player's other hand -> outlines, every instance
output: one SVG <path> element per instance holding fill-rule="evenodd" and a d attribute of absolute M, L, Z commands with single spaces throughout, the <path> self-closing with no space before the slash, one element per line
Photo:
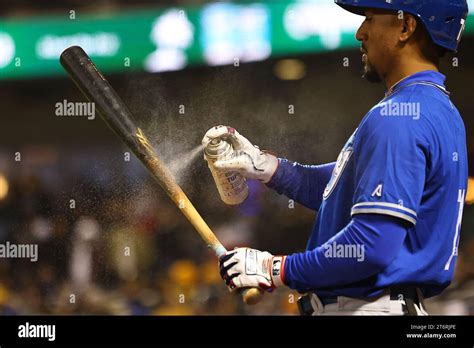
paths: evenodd
<path fill-rule="evenodd" d="M 230 291 L 234 291 L 237 289 L 252 287 L 257 287 L 262 289 L 271 291 L 275 288 L 284 285 L 283 279 L 284 275 L 284 268 L 285 256 L 274 256 L 268 252 L 263 252 L 255 249 L 245 248 L 239 248 L 228 252 L 219 259 L 220 270 L 220 274 L 222 278 L 226 283 Z"/>
<path fill-rule="evenodd" d="M 266 183 L 270 181 L 278 166 L 278 161 L 277 157 L 267 152 L 260 150 L 258 146 L 253 145 L 248 139 L 243 136 L 232 127 L 220 125 L 209 129 L 201 141 L 204 148 L 212 139 L 221 138 L 231 143 L 234 150 L 232 158 L 225 160 L 218 160 L 213 164 L 217 169 L 227 171 L 236 171 L 248 178 L 257 180 Z"/>

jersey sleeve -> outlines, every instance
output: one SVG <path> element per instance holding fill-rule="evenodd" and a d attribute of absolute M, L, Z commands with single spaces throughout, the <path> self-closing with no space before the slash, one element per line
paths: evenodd
<path fill-rule="evenodd" d="M 421 119 L 404 116 L 385 116 L 376 107 L 368 116 L 359 129 L 354 146 L 355 174 L 354 181 L 355 187 L 351 215 L 372 213 L 390 215 L 408 221 L 415 226 L 417 219 L 417 214 L 420 204 L 425 182 L 428 147 L 423 139 Z"/>
<path fill-rule="evenodd" d="M 376 274 L 383 270 L 393 261 L 400 250 L 408 230 L 408 225 L 399 219 L 388 216 L 365 214 L 354 216 L 352 221 L 333 237 L 319 247 L 302 253 L 291 254 L 286 257 L 284 265 L 283 280 L 286 285 L 293 289 L 303 292 L 335 288 L 358 282 Z M 335 250 L 352 250 L 343 257 Z"/>
<path fill-rule="evenodd" d="M 320 165 L 304 165 L 281 158 L 279 158 L 279 165 L 273 177 L 267 185 L 269 187 L 273 189 L 280 194 L 283 194 L 308 208 L 316 211 L 319 210 L 323 197 L 324 190 L 331 176 L 335 163 L 331 163 Z"/>

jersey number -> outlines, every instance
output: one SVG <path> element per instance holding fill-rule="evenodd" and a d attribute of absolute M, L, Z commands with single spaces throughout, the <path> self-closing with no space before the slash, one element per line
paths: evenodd
<path fill-rule="evenodd" d="M 465 198 L 466 190 L 459 190 L 458 197 L 459 208 L 458 217 L 457 221 L 455 234 L 453 242 L 452 253 L 449 258 L 445 266 L 445 271 L 448 271 L 450 267 L 452 259 L 456 256 L 458 255 L 458 248 L 460 231 L 462 220 L 463 210 Z"/>

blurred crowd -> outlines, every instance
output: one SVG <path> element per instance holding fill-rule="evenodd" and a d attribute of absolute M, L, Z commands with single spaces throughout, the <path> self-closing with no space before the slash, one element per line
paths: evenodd
<path fill-rule="evenodd" d="M 140 167 L 121 173 L 119 167 L 106 170 L 110 163 L 106 160 L 101 164 L 91 166 L 91 158 L 81 167 L 68 164 L 67 169 L 61 168 L 60 161 L 42 153 L 39 157 L 50 158 L 46 163 L 32 165 L 0 162 L 3 190 L 0 186 L 0 243 L 37 244 L 39 251 L 38 262 L 32 262 L 28 259 L 0 259 L 0 315 L 27 314 L 207 315 L 254 314 L 296 315 L 298 292 L 281 289 L 267 295 L 261 304 L 251 307 L 243 305 L 240 295 L 229 293 L 219 276 L 216 258 L 206 247 L 179 211 Z M 238 208 L 225 207 L 213 189 L 194 192 L 193 197 L 199 197 L 201 211 L 226 247 L 250 245 L 277 253 L 288 253 L 304 249 L 304 242 L 310 229 L 314 214 L 301 207 L 290 208 L 286 199 L 272 193 L 257 183 L 250 182 L 251 195 L 246 203 Z M 457 266 L 455 282 L 443 295 L 428 301 L 428 309 L 435 314 L 474 314 L 474 241 L 466 230 L 474 231 L 473 206 L 466 206 L 460 257 Z M 80 164 L 81 154 L 69 153 Z M 204 180 L 202 185 L 209 185 L 209 181 Z M 295 231 L 302 231 L 298 237 Z"/>

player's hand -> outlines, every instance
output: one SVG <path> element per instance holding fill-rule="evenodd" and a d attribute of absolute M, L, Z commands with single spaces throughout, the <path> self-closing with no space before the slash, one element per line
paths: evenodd
<path fill-rule="evenodd" d="M 241 288 L 258 287 L 262 289 L 271 291 L 275 288 L 284 285 L 283 281 L 285 256 L 274 256 L 268 252 L 263 252 L 255 249 L 245 248 L 239 248 L 228 252 L 220 258 L 219 262 L 220 268 L 220 274 L 231 292 Z"/>
<path fill-rule="evenodd" d="M 237 132 L 234 128 L 220 125 L 209 129 L 202 140 L 202 145 L 206 146 L 212 139 L 221 138 L 230 142 L 234 148 L 234 153 L 231 159 L 217 161 L 213 164 L 217 169 L 227 171 L 236 171 L 248 178 L 257 180 L 266 183 L 270 181 L 278 166 L 278 161 L 277 157 L 265 151 L 261 151 L 258 147 L 254 145 L 246 138 Z"/>

